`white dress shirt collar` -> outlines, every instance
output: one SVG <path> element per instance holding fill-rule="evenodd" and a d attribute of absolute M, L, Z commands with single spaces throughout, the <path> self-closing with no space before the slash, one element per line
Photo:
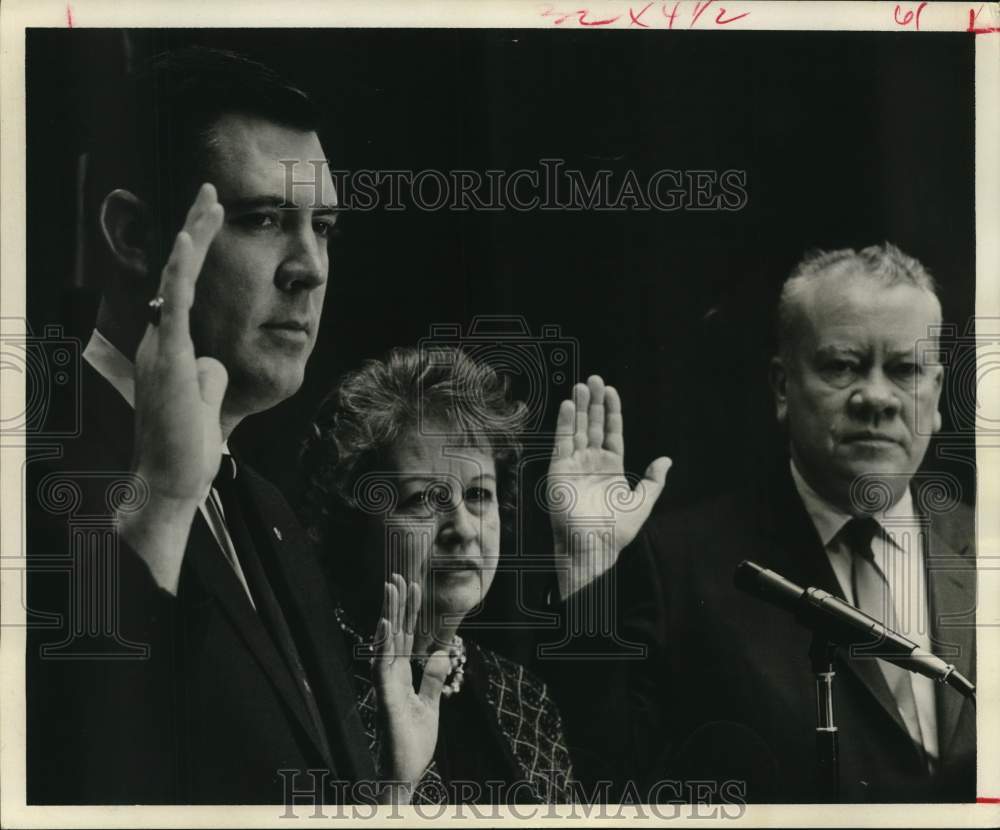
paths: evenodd
<path fill-rule="evenodd" d="M 135 406 L 135 368 L 133 363 L 95 327 L 83 353 L 83 357 L 103 378 L 109 382 L 124 399 L 133 410 Z M 231 455 L 228 443 L 224 441 L 222 447 L 223 455 Z"/>
<path fill-rule="evenodd" d="M 118 391 L 132 409 L 135 405 L 135 371 L 133 363 L 99 331 L 95 327 L 83 353 L 83 358 Z"/>
<path fill-rule="evenodd" d="M 791 475 L 796 488 L 825 548 L 829 547 L 832 541 L 852 516 L 832 504 L 817 493 L 802 476 L 794 461 L 790 460 Z M 901 498 L 887 509 L 872 515 L 884 529 L 887 524 L 896 524 L 908 520 L 914 520 L 916 515 L 913 506 L 912 496 L 908 487 Z M 891 533 L 887 537 L 898 547 L 898 543 Z"/>

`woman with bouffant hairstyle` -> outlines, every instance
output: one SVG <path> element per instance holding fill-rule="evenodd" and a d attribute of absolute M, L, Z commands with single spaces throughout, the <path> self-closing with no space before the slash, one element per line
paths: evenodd
<path fill-rule="evenodd" d="M 345 634 L 354 642 L 359 704 L 377 765 L 399 758 L 411 759 L 403 789 L 414 802 L 561 802 L 569 799 L 572 772 L 560 717 L 545 685 L 522 667 L 458 635 L 462 620 L 484 600 L 494 579 L 500 554 L 501 516 L 513 509 L 525 405 L 510 400 L 506 384 L 493 370 L 452 347 L 395 348 L 384 360 L 371 360 L 343 379 L 323 403 L 301 456 L 305 487 L 301 511 L 308 530 L 330 561 L 346 600 L 336 611 Z"/>

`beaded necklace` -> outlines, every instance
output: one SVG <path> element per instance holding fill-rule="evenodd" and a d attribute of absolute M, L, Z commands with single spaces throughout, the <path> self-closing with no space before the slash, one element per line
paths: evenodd
<path fill-rule="evenodd" d="M 450 670 L 447 676 L 441 693 L 447 698 L 460 693 L 464 680 L 464 668 L 467 661 L 465 645 L 461 637 L 456 634 L 447 648 L 450 664 Z M 373 638 L 364 638 L 348 621 L 342 607 L 338 605 L 334 608 L 335 617 L 342 631 L 353 639 L 356 645 L 360 645 L 368 656 L 368 666 L 374 666 L 375 659 L 374 652 Z M 427 662 L 427 657 L 413 656 L 410 661 L 417 664 L 423 670 Z"/>

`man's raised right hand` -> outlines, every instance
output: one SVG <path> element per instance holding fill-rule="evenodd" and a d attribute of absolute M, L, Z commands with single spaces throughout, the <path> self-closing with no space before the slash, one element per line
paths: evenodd
<path fill-rule="evenodd" d="M 162 273 L 158 296 L 163 297 L 159 326 L 149 325 L 136 353 L 135 441 L 132 464 L 133 472 L 146 483 L 150 497 L 138 511 L 120 514 L 119 533 L 146 563 L 159 586 L 172 594 L 176 592 L 191 522 L 219 467 L 223 440 L 219 415 L 227 383 L 227 373 L 221 362 L 209 357 L 196 357 L 190 334 L 189 320 L 197 283 L 208 249 L 223 223 L 224 211 L 211 184 L 203 184 L 190 210 Z"/>

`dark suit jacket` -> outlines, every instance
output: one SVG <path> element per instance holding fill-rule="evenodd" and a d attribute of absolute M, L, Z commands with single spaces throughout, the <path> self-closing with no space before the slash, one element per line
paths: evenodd
<path fill-rule="evenodd" d="M 282 803 L 286 785 L 309 789 L 308 769 L 329 770 L 327 781 L 370 779 L 374 772 L 355 705 L 344 642 L 333 615 L 334 602 L 301 527 L 280 493 L 245 465 L 240 468 L 254 534 L 260 545 L 269 545 L 288 589 L 284 612 L 322 715 L 327 739 L 322 741 L 285 660 L 253 609 L 200 512 L 192 525 L 176 598 L 158 588 L 142 561 L 116 536 L 111 519 L 115 500 L 127 494 L 133 427 L 132 409 L 109 384 L 84 362 L 80 436 L 47 450 L 48 442 L 39 439 L 29 448 L 28 471 L 29 630 L 27 664 L 27 803 Z"/>
<path fill-rule="evenodd" d="M 734 588 L 733 571 L 743 559 L 753 560 L 800 584 L 843 595 L 818 536 L 784 466 L 751 491 L 651 519 L 613 571 L 566 604 L 565 615 L 570 618 L 584 602 L 597 609 L 596 594 L 616 596 L 618 639 L 642 643 L 648 652 L 645 660 L 540 662 L 563 713 L 578 775 L 585 780 L 625 774 L 649 781 L 662 777 L 747 779 L 749 801 L 817 802 L 814 773 L 815 689 L 808 653 L 812 636 L 788 614 Z M 907 734 L 877 663 L 837 651 L 834 712 L 840 735 L 842 801 L 972 801 L 975 797 L 975 709 L 954 690 L 938 685 L 936 699 L 940 752 L 939 772 L 928 776 Z M 972 511 L 961 504 L 951 511 L 928 515 L 927 580 L 933 649 L 975 682 L 975 555 Z"/>

